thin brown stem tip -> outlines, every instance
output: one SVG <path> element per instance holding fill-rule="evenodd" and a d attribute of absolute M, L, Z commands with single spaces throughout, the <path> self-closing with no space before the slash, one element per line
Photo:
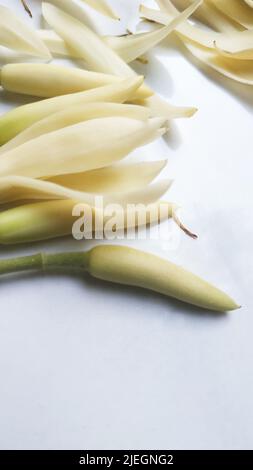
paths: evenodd
<path fill-rule="evenodd" d="M 173 219 L 175 222 L 179 227 L 185 234 L 193 239 L 198 239 L 198 235 L 197 235 L 193 233 L 184 225 L 176 214 L 177 213 L 173 212 Z"/>
<path fill-rule="evenodd" d="M 32 13 L 25 0 L 21 0 L 21 2 L 25 10 L 29 15 L 32 19 L 33 16 Z"/>

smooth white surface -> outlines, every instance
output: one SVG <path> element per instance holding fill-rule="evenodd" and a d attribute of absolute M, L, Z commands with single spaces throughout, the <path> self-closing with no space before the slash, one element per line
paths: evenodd
<path fill-rule="evenodd" d="M 94 280 L 36 275 L 0 280 L 0 448 L 5 449 L 170 449 L 252 449 L 253 432 L 252 315 L 252 235 L 253 231 L 252 212 L 253 187 L 252 182 L 252 89 L 232 83 L 209 71 L 200 71 L 167 41 L 150 56 L 149 66 L 138 66 L 153 87 L 175 104 L 198 106 L 199 112 L 193 119 L 177 121 L 168 138 L 137 152 L 138 158 L 169 158 L 169 166 L 163 175 L 176 178 L 170 199 L 184 206 L 184 220 L 200 235 L 197 242 L 182 236 L 178 250 L 165 251 L 165 245 L 156 241 L 136 242 L 135 246 L 152 251 L 181 264 L 225 289 L 244 306 L 241 310 L 228 315 L 212 315 L 151 293 L 99 283 Z M 69 240 L 61 240 L 25 247 L 0 247 L 0 257 L 4 257 L 43 250 L 81 249 L 92 245 Z M 139 3 L 134 0 L 114 0 L 114 5 L 127 23 Z M 1 92 L 0 113 L 25 100 Z M 12 6 L 29 22 L 17 0 L 1 0 L 1 4 Z M 29 0 L 38 26 L 40 1 Z M 99 17 L 105 31 L 112 31 L 112 23 Z M 124 31 L 124 26 L 115 30 Z"/>

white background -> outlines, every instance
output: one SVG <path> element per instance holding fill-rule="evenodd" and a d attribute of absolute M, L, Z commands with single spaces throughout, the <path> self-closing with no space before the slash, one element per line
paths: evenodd
<path fill-rule="evenodd" d="M 231 82 L 208 70 L 200 70 L 170 42 L 166 41 L 149 58 L 149 66 L 138 66 L 154 89 L 175 104 L 198 106 L 199 112 L 193 119 L 177 121 L 167 138 L 135 153 L 138 159 L 168 158 L 169 164 L 163 175 L 176 179 L 169 198 L 184 207 L 184 220 L 200 235 L 197 242 L 182 236 L 178 250 L 166 251 L 160 242 L 138 241 L 135 245 L 177 262 L 223 288 L 244 306 L 240 311 L 225 315 L 210 314 L 151 293 L 101 283 L 91 279 L 36 275 L 0 280 L 0 447 L 4 449 L 128 449 L 247 449 L 252 448 L 253 397 L 252 350 L 252 280 L 252 195 L 252 114 L 253 98 L 252 89 Z M 43 250 L 82 249 L 90 247 L 91 243 L 79 243 L 66 239 L 24 247 L 0 247 L 0 257 L 4 257 Z M 114 4 L 124 19 L 122 26 L 113 29 L 112 21 L 99 19 L 106 32 L 125 32 L 125 26 L 137 9 L 138 2 L 134 0 L 115 0 Z M 25 100 L 1 92 L 0 113 Z M 10 5 L 29 22 L 17 0 L 1 0 L 1 4 Z M 40 1 L 29 0 L 38 26 Z"/>

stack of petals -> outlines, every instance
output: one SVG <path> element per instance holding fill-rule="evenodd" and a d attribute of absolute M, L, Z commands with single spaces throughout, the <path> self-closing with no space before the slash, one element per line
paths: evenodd
<path fill-rule="evenodd" d="M 27 24 L 20 21 L 11 10 L 0 5 L 0 46 L 29 56 L 29 63 L 8 63 L 0 70 L 0 84 L 4 90 L 38 97 L 38 101 L 14 109 L 0 117 L 0 204 L 13 204 L 12 208 L 0 212 L 0 243 L 7 244 L 37 241 L 71 234 L 73 224 L 72 209 L 81 203 L 84 209 L 91 212 L 92 220 L 105 219 L 96 205 L 96 196 L 102 196 L 105 204 L 114 204 L 123 209 L 122 230 L 127 227 L 129 206 L 142 205 L 146 212 L 145 224 L 155 224 L 171 216 L 188 234 L 193 235 L 183 227 L 175 213 L 176 204 L 160 201 L 171 185 L 171 180 L 154 181 L 166 164 L 166 160 L 143 162 L 121 163 L 131 152 L 160 138 L 168 129 L 170 120 L 193 115 L 197 109 L 170 105 L 144 83 L 144 78 L 136 74 L 129 64 L 136 59 L 145 60 L 145 53 L 175 31 L 192 52 L 218 69 L 223 67 L 227 75 L 241 75 L 241 81 L 250 82 L 251 50 L 252 35 L 250 27 L 253 2 L 248 0 L 238 5 L 238 0 L 186 1 L 179 2 L 184 9 L 181 14 L 169 0 L 158 0 L 160 10 L 141 9 L 145 18 L 163 24 L 155 31 L 122 37 L 99 36 L 83 19 L 82 8 L 72 0 L 51 0 L 49 4 L 42 2 L 42 14 L 50 30 L 36 32 Z M 35 269 L 49 271 L 53 269 L 70 271 L 77 269 L 103 280 L 146 288 L 207 309 L 222 311 L 238 309 L 238 305 L 225 293 L 184 269 L 154 256 L 124 247 L 103 245 L 85 253 L 40 254 L 8 260 L 0 260 L 0 275 Z M 207 33 L 186 21 L 194 13 L 208 19 L 210 9 L 216 13 L 211 19 L 222 32 Z M 105 0 L 83 0 L 91 7 L 114 20 L 120 19 Z M 87 70 L 48 63 L 56 55 L 83 60 Z M 131 228 L 142 226 L 133 209 Z M 32 15 L 26 2 L 22 1 L 28 13 Z M 162 204 L 162 217 L 157 215 Z M 30 60 L 36 58 L 36 63 Z"/>
<path fill-rule="evenodd" d="M 253 2 L 249 0 L 204 0 L 196 11 L 194 15 L 198 21 L 198 25 L 187 22 L 180 24 L 175 28 L 174 32 L 180 39 L 188 51 L 201 63 L 210 67 L 226 77 L 246 85 L 253 85 Z M 141 4 L 140 13 L 142 18 L 165 26 L 177 17 L 181 8 L 185 8 L 193 3 L 191 0 L 155 0 L 160 9 L 153 9 Z"/>
<path fill-rule="evenodd" d="M 202 1 L 196 1 L 164 26 L 147 34 L 128 37 L 101 37 L 79 18 L 81 7 L 71 0 L 54 0 L 49 3 L 42 2 L 42 14 L 49 28 L 38 32 L 32 29 L 28 22 L 23 22 L 8 8 L 1 6 L 0 45 L 29 56 L 29 63 L 7 63 L 0 71 L 0 82 L 3 90 L 38 97 L 38 101 L 14 109 L 0 117 L 0 171 L 1 205 L 10 204 L 14 206 L 0 213 L 0 243 L 17 243 L 71 234 L 73 220 L 71 207 L 77 202 L 85 204 L 96 212 L 95 203 L 97 196 L 103 196 L 105 204 L 116 203 L 126 208 L 128 204 L 144 204 L 148 210 L 152 204 L 159 208 L 161 199 L 171 186 L 171 179 L 154 181 L 166 165 L 166 161 L 135 162 L 126 164 L 120 162 L 133 151 L 158 139 L 168 130 L 170 120 L 193 115 L 197 109 L 171 105 L 156 95 L 133 70 L 129 63 L 141 56 L 165 38 L 194 12 Z M 87 0 L 88 6 L 117 21 L 119 17 L 105 1 Z M 52 62 L 54 55 L 82 59 L 87 69 L 59 65 Z M 173 216 L 177 205 L 167 202 L 167 217 Z M 40 235 L 34 228 L 34 213 L 40 222 Z M 59 214 L 57 228 L 53 222 L 55 212 Z M 148 223 L 153 222 L 149 214 Z"/>

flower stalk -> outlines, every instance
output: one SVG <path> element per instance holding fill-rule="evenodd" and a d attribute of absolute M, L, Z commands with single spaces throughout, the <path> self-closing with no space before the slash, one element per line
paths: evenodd
<path fill-rule="evenodd" d="M 205 309 L 222 312 L 234 310 L 239 307 L 228 295 L 202 279 L 181 267 L 151 254 L 127 247 L 111 245 L 100 245 L 86 252 L 48 254 L 42 253 L 26 257 L 10 259 L 0 261 L 0 275 L 34 270 L 47 272 L 56 271 L 71 273 L 77 271 L 81 273 L 88 272 L 92 277 L 109 282 L 139 287 L 153 291 Z"/>

